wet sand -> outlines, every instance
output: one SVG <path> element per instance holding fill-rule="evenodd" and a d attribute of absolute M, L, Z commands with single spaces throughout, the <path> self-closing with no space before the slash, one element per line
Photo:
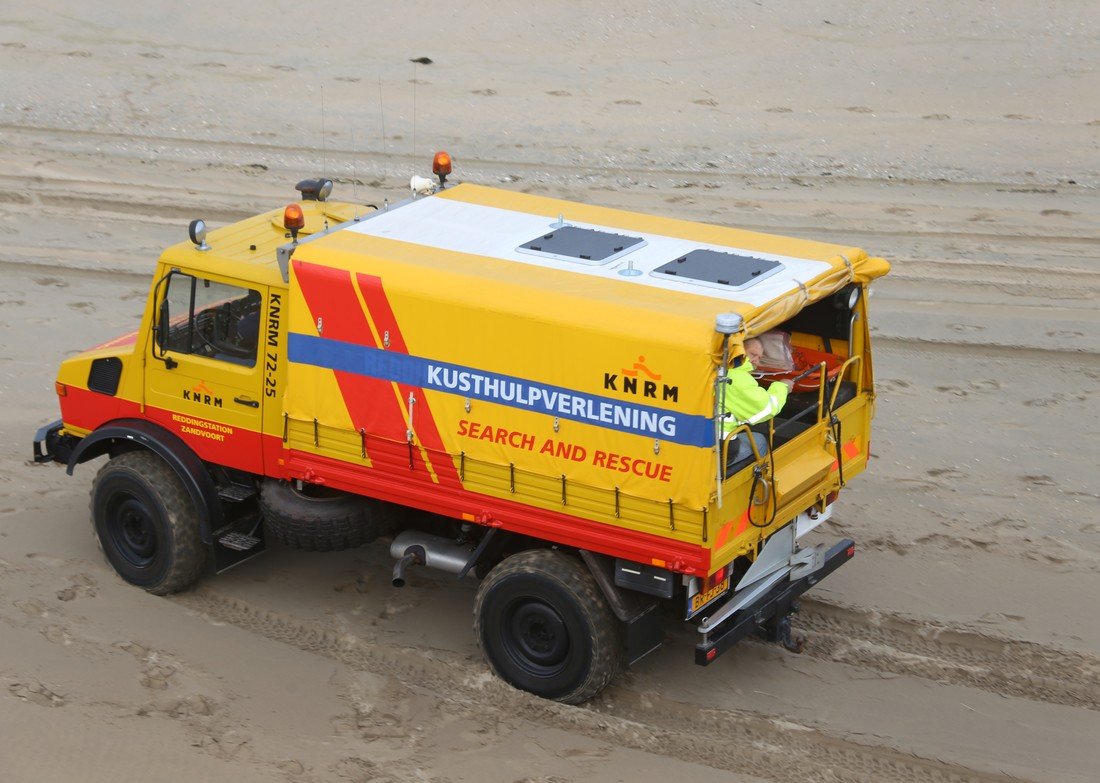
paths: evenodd
<path fill-rule="evenodd" d="M 8 12 L 0 26 L 0 271 L 0 615 L 0 781 L 121 780 L 536 782 L 713 778 L 743 781 L 1095 781 L 1100 765 L 1100 626 L 1093 619 L 1100 586 L 1100 328 L 1100 81 L 1095 58 L 1100 16 L 1091 2 L 963 4 L 956 8 L 814 3 L 785 8 L 609 3 L 539 7 L 497 3 L 470 14 L 418 3 L 369 13 L 332 5 L 273 12 L 258 2 L 224 7 L 199 0 L 184 15 L 58 2 Z M 438 147 L 453 153 L 458 180 L 766 231 L 857 244 L 895 263 L 872 297 L 878 401 L 870 469 L 847 488 L 826 535 L 855 538 L 858 558 L 810 593 L 796 624 L 809 638 L 802 656 L 748 642 L 705 670 L 692 665 L 692 632 L 673 629 L 665 645 L 584 708 L 562 707 L 513 691 L 488 675 L 471 633 L 474 584 L 419 570 L 404 590 L 390 588 L 385 545 L 325 555 L 279 548 L 174 598 L 156 598 L 122 583 L 99 554 L 87 518 L 94 463 L 75 472 L 27 461 L 33 430 L 58 416 L 51 382 L 61 357 L 136 327 L 159 249 L 183 238 L 193 217 L 217 226 L 291 200 L 295 181 L 323 172 L 364 201 L 398 200 Z"/>

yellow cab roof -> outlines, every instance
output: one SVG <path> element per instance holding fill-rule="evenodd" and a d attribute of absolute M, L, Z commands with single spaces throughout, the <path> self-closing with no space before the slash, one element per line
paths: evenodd
<path fill-rule="evenodd" d="M 188 240 L 166 248 L 160 260 L 171 265 L 180 265 L 196 272 L 213 274 L 245 281 L 250 281 L 280 286 L 284 284 L 277 261 L 277 249 L 288 244 L 291 238 L 283 224 L 283 207 L 210 231 L 207 238 L 208 250 L 200 250 Z M 323 232 L 326 226 L 332 228 L 353 220 L 354 216 L 370 213 L 369 208 L 346 203 L 307 201 L 298 203 L 303 209 L 306 224 L 300 232 L 301 239 Z"/>

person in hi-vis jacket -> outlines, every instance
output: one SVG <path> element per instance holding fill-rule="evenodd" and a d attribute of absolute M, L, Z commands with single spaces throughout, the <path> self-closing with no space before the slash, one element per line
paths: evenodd
<path fill-rule="evenodd" d="M 783 407 L 793 383 L 788 379 L 772 382 L 767 389 L 763 388 L 751 374 L 755 364 L 763 355 L 763 345 L 758 338 L 748 338 L 743 342 L 746 357 L 727 369 L 727 384 L 723 398 L 723 432 L 728 434 L 744 424 L 753 425 L 764 422 L 776 416 Z M 747 433 L 742 432 L 729 442 L 726 461 L 727 469 L 753 454 Z M 762 455 L 768 451 L 767 437 L 754 431 L 753 436 L 758 452 Z"/>

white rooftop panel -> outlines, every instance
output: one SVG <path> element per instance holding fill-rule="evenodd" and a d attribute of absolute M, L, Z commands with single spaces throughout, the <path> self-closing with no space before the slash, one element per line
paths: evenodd
<path fill-rule="evenodd" d="M 742 248 L 704 243 L 644 232 L 567 220 L 564 225 L 628 234 L 643 239 L 644 243 L 603 265 L 591 265 L 555 257 L 546 257 L 516 249 L 559 226 L 556 217 L 536 215 L 440 198 L 426 197 L 375 215 L 344 230 L 435 248 L 620 281 L 627 285 L 641 285 L 761 306 L 793 290 L 829 269 L 830 265 L 823 262 L 751 251 Z M 666 264 L 699 249 L 727 252 L 778 262 L 782 265 L 767 277 L 742 290 L 723 290 L 722 286 L 650 273 Z"/>

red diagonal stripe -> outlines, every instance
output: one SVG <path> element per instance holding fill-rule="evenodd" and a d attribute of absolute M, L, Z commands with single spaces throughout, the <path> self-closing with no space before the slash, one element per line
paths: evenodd
<path fill-rule="evenodd" d="M 411 391 L 418 401 L 415 414 L 415 429 L 420 442 L 433 453 L 432 464 L 441 483 L 456 486 L 461 484 L 452 458 L 445 455 L 446 449 L 422 390 L 418 387 L 398 384 L 404 400 Z M 397 320 L 379 277 L 360 273 L 356 275 L 358 286 L 379 334 L 389 333 L 389 345 L 387 349 L 408 355 L 408 349 Z"/>
<path fill-rule="evenodd" d="M 295 261 L 296 280 L 308 307 L 314 324 L 321 318 L 323 337 L 377 348 L 362 307 L 355 293 L 350 273 L 328 267 Z M 388 381 L 340 371 L 333 372 L 354 427 L 370 433 L 400 441 L 406 439 L 406 427 L 403 415 Z"/>

